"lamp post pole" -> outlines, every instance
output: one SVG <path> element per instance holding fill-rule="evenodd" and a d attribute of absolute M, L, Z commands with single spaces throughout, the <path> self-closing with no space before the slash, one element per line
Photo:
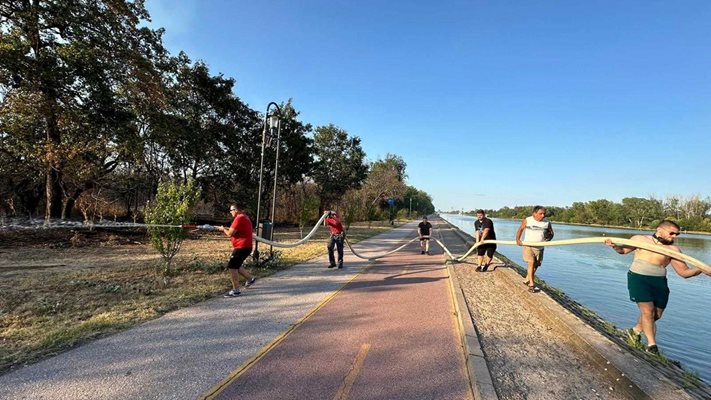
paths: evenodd
<path fill-rule="evenodd" d="M 278 172 L 278 167 L 280 146 L 280 142 L 281 120 L 280 121 L 281 111 L 278 116 L 272 115 L 269 121 L 270 125 L 270 129 L 274 129 L 274 125 L 276 125 L 277 129 L 276 154 L 275 159 L 274 176 L 274 180 L 272 202 L 271 213 L 270 220 L 272 225 L 271 227 L 269 240 L 273 241 L 274 228 L 276 199 L 276 195 Z M 270 243 L 270 258 L 273 254 L 273 247 Z"/>
<path fill-rule="evenodd" d="M 260 166 L 258 193 L 256 216 L 256 225 L 255 230 L 258 237 L 261 233 L 260 226 L 260 219 L 261 201 L 263 177 L 265 146 L 266 135 L 270 108 L 273 105 L 276 109 L 278 114 L 280 115 L 281 111 L 277 103 L 271 102 L 267 105 L 262 136 Z M 258 242 L 255 242 L 255 247 L 252 256 L 257 263 L 259 259 Z"/>

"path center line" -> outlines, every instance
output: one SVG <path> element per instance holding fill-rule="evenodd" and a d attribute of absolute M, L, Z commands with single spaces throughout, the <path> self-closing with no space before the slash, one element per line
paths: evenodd
<path fill-rule="evenodd" d="M 350 370 L 346 376 L 334 399 L 335 400 L 346 400 L 356 379 L 359 374 L 365 359 L 370 348 L 370 344 L 365 343 L 361 345 L 360 349 L 354 361 Z"/>

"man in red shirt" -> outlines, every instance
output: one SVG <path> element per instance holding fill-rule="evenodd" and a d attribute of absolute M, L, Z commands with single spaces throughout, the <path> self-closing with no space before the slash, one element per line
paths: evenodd
<path fill-rule="evenodd" d="M 245 286 L 248 287 L 255 283 L 256 278 L 251 275 L 242 265 L 246 258 L 251 254 L 252 248 L 252 224 L 249 218 L 244 214 L 242 205 L 233 203 L 230 207 L 230 214 L 235 218 L 229 228 L 222 226 L 220 228 L 230 239 L 233 249 L 227 265 L 230 273 L 232 288 L 224 297 L 236 297 L 241 294 L 240 290 L 239 275 L 245 276 L 246 281 Z"/>
<path fill-rule="evenodd" d="M 331 234 L 327 245 L 329 260 L 329 264 L 328 268 L 333 268 L 337 266 L 338 269 L 343 268 L 344 244 L 345 235 L 343 227 L 335 211 L 331 211 L 324 222 L 329 227 Z M 334 246 L 337 246 L 338 256 L 338 264 L 336 264 L 334 256 Z"/>

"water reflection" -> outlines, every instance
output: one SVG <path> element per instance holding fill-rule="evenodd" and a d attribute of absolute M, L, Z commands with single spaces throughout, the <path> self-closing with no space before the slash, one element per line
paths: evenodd
<path fill-rule="evenodd" d="M 626 283 L 626 272 L 633 258 L 633 254 L 619 255 L 603 244 L 585 244 L 583 245 L 552 247 L 546 249 L 544 263 L 536 274 L 552 285 L 561 289 L 571 297 L 621 328 L 631 327 L 638 316 L 637 306 L 629 300 Z M 681 361 L 685 366 L 698 372 L 707 382 L 711 382 L 711 342 L 698 333 L 711 331 L 711 321 L 708 317 L 708 312 L 711 308 L 711 278 L 705 275 L 688 279 L 680 278 L 670 266 L 668 270 L 669 285 L 672 292 L 667 310 L 658 324 L 658 343 L 663 352 L 672 358 Z M 570 239 L 595 236 L 612 236 L 626 238 L 639 234 L 651 234 L 651 231 L 558 224 L 554 223 L 555 240 Z M 681 247 L 683 252 L 706 262 L 711 262 L 711 235 L 684 234 L 675 242 Z M 493 219 L 498 240 L 513 240 L 521 221 Z M 474 217 L 442 214 L 443 217 L 469 234 L 474 232 Z M 498 246 L 497 252 L 522 265 L 521 249 L 517 246 Z"/>

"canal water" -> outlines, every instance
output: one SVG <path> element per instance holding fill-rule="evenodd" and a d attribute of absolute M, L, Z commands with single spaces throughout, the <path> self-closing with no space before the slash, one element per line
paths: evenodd
<path fill-rule="evenodd" d="M 634 325 L 638 316 L 638 307 L 629 300 L 626 282 L 626 273 L 633 258 L 632 254 L 620 255 L 603 244 L 588 244 L 546 248 L 543 264 L 536 273 L 549 284 L 562 290 L 569 296 L 623 330 Z M 689 279 L 680 278 L 670 265 L 667 269 L 668 283 L 671 291 L 669 303 L 662 318 L 657 324 L 657 342 L 664 355 L 681 362 L 685 368 L 694 370 L 707 382 L 711 382 L 711 277 L 703 274 Z M 628 238 L 636 234 L 649 234 L 653 232 L 610 228 L 557 224 L 553 223 L 556 240 L 603 236 Z M 683 252 L 707 263 L 711 263 L 711 235 L 682 234 L 676 241 Z M 497 240 L 514 240 L 520 221 L 493 219 Z M 440 214 L 443 218 L 467 233 L 473 235 L 475 217 L 446 214 Z M 519 246 L 499 245 L 496 251 L 525 267 Z"/>

